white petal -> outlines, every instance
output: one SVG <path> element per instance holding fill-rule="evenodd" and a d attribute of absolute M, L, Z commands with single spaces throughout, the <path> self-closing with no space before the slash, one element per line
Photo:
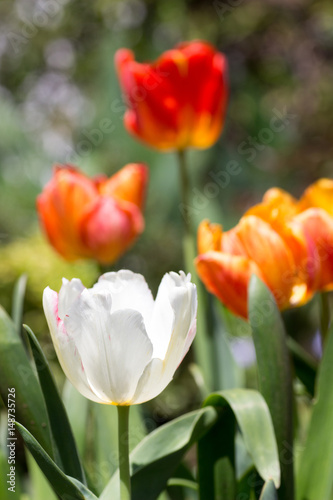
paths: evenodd
<path fill-rule="evenodd" d="M 83 369 L 82 362 L 74 342 L 68 335 L 63 322 L 58 315 L 58 294 L 48 287 L 44 290 L 43 299 L 43 306 L 46 318 L 50 331 L 56 353 L 61 366 L 66 376 L 77 390 L 84 396 L 93 401 L 101 403 L 104 402 L 92 392 Z"/>
<path fill-rule="evenodd" d="M 80 280 L 75 278 L 70 281 L 64 278 L 63 278 L 62 282 L 62 286 L 59 293 L 58 313 L 59 317 L 63 320 L 68 310 L 85 288 Z"/>
<path fill-rule="evenodd" d="M 110 293 L 106 290 L 98 292 L 93 289 L 84 291 L 69 311 L 65 320 L 66 330 L 74 340 L 80 354 L 86 375 L 92 388 L 99 398 L 107 402 L 118 404 L 130 404 L 140 378 L 146 366 L 151 361 L 152 345 L 146 333 L 141 314 L 132 310 L 120 310 L 113 312 L 113 304 Z"/>
<path fill-rule="evenodd" d="M 144 402 L 148 401 L 152 399 L 162 392 L 162 391 L 171 380 L 171 379 L 164 385 L 165 378 L 163 377 L 164 373 L 164 364 L 162 360 L 154 357 L 146 367 L 140 379 L 135 393 L 132 400 L 132 404 L 140 404 Z"/>
<path fill-rule="evenodd" d="M 174 287 L 174 284 L 169 274 L 165 274 L 159 286 L 152 314 L 151 321 L 148 323 L 147 332 L 153 344 L 153 357 L 164 359 L 168 346 L 173 328 L 175 315 L 170 300 L 170 295 Z"/>
<path fill-rule="evenodd" d="M 164 359 L 168 350 L 172 335 L 174 334 L 175 323 L 182 324 L 184 329 L 188 332 L 193 318 L 196 318 L 197 302 L 196 289 L 195 285 L 190 282 L 190 274 L 186 276 L 183 272 L 179 274 L 172 272 L 164 276 L 160 284 L 148 333 L 153 343 L 154 350 L 152 356 Z M 190 345 L 190 342 L 185 352 L 180 361 L 186 353 Z"/>
<path fill-rule="evenodd" d="M 160 334 L 166 336 L 158 342 L 157 334 L 154 337 L 154 352 L 153 357 L 155 358 L 155 352 L 164 347 L 166 337 L 169 337 L 167 348 L 162 361 L 155 359 L 147 366 L 139 382 L 134 399 L 135 403 L 140 403 L 156 396 L 170 383 L 176 370 L 189 348 L 194 338 L 196 329 L 197 295 L 195 285 L 189 281 L 189 276 L 185 276 L 183 272 L 179 275 L 172 273 L 164 277 L 160 285 L 161 295 L 160 304 L 156 299 L 157 311 L 163 312 L 163 306 L 169 311 L 168 306 L 168 302 L 173 312 L 173 322 L 170 321 L 170 316 L 166 319 L 162 316 L 162 324 L 158 325 L 158 315 L 154 313 L 151 327 L 156 326 Z M 166 330 L 170 327 L 170 331 Z"/>
<path fill-rule="evenodd" d="M 153 310 L 154 302 L 152 294 L 144 278 L 141 274 L 134 273 L 128 270 L 121 270 L 117 272 L 110 272 L 103 275 L 99 278 L 98 283 L 93 286 L 94 290 L 98 291 L 103 290 L 107 290 L 111 292 L 112 298 L 112 312 L 124 309 L 132 309 L 140 312 L 146 325 L 149 323 Z"/>

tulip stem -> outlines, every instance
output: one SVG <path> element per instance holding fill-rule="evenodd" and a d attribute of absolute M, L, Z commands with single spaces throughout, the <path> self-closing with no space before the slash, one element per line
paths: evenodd
<path fill-rule="evenodd" d="M 328 293 L 326 292 L 321 292 L 320 295 L 320 327 L 323 345 L 325 343 L 330 324 L 330 313 L 329 306 Z"/>
<path fill-rule="evenodd" d="M 117 406 L 118 414 L 118 440 L 119 462 L 120 488 L 120 500 L 131 500 L 131 484 L 130 473 L 129 450 L 129 412 L 130 406 Z"/>
<path fill-rule="evenodd" d="M 196 246 L 193 225 L 190 220 L 191 215 L 189 211 L 189 194 L 190 184 L 187 167 L 185 151 L 181 150 L 178 153 L 178 159 L 180 175 L 181 191 L 181 212 L 183 216 L 184 224 L 183 251 L 186 272 L 190 272 L 193 280 L 197 288 L 198 298 L 197 327 L 197 333 L 193 343 L 194 355 L 197 365 L 199 366 L 203 376 L 205 386 L 210 393 L 213 389 L 213 383 L 214 375 L 212 365 L 212 352 L 214 352 L 214 348 L 211 337 L 208 331 L 207 313 L 209 317 L 207 306 L 207 302 L 208 298 L 207 293 L 199 279 L 195 269 L 194 262 L 196 255 Z"/>
<path fill-rule="evenodd" d="M 189 207 L 189 185 L 190 187 L 189 179 L 187 171 L 187 164 L 184 150 L 178 150 L 178 158 L 180 177 L 181 190 L 182 210 L 185 232 L 186 236 L 191 236 L 191 224 L 190 224 L 188 211 Z"/>

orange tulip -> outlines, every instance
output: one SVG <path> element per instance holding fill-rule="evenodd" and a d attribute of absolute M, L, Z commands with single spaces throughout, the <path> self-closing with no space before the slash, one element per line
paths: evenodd
<path fill-rule="evenodd" d="M 51 244 L 59 254 L 69 261 L 85 258 L 93 258 L 103 264 L 109 264 L 113 262 L 131 246 L 137 237 L 144 229 L 144 222 L 142 211 L 148 175 L 148 170 L 143 164 L 128 164 L 108 180 L 104 175 L 92 180 L 72 166 L 56 166 L 53 177 L 44 189 L 37 199 L 37 208 L 41 224 Z"/>
<path fill-rule="evenodd" d="M 224 233 L 220 225 L 212 225 L 205 221 L 200 224 L 198 231 L 198 249 L 199 255 L 196 260 L 197 272 L 209 291 L 213 293 L 233 311 L 240 316 L 247 317 L 247 288 L 252 273 L 256 274 L 265 282 L 275 296 L 278 305 L 281 309 L 303 304 L 312 297 L 315 292 L 320 291 L 333 290 L 333 180 L 321 179 L 307 189 L 299 201 L 286 192 L 278 188 L 272 188 L 265 193 L 262 202 L 249 209 L 236 227 Z"/>
<path fill-rule="evenodd" d="M 247 302 L 248 286 L 251 275 L 255 274 L 263 280 L 271 290 L 275 297 L 278 305 L 282 309 L 304 303 L 310 296 L 306 285 L 298 275 L 298 259 L 303 258 L 305 251 L 304 240 L 296 233 L 292 234 L 291 229 L 286 229 L 285 234 L 280 234 L 266 221 L 255 215 L 247 215 L 242 218 L 237 226 L 223 234 L 222 227 L 219 231 L 216 225 L 212 226 L 204 220 L 199 227 L 198 236 L 198 248 L 200 253 L 195 262 L 198 274 L 208 290 L 214 294 L 236 314 L 247 318 Z M 295 249 L 299 251 L 298 255 L 293 254 Z M 293 247 L 289 244 L 293 238 Z"/>
<path fill-rule="evenodd" d="M 139 63 L 135 61 L 133 53 L 126 49 L 117 50 L 115 62 L 121 85 L 129 107 L 124 118 L 125 126 L 129 132 L 147 144 L 160 150 L 182 150 L 189 147 L 200 148 L 208 148 L 216 142 L 223 127 L 228 94 L 227 81 L 227 63 L 223 54 L 218 52 L 208 43 L 199 40 L 181 44 L 162 54 L 154 63 Z"/>
<path fill-rule="evenodd" d="M 298 256 L 298 274 L 307 286 L 309 295 L 317 291 L 333 289 L 333 180 L 324 178 L 317 181 L 307 188 L 299 201 L 294 198 L 284 191 L 277 188 L 273 188 L 266 192 L 261 203 L 251 208 L 246 215 L 255 214 L 270 223 L 279 233 L 283 233 L 284 237 L 294 254 Z M 298 244 L 299 240 L 303 240 L 304 254 Z M 298 247 L 294 249 L 295 243 Z M 298 238 L 294 239 L 297 233 Z"/>

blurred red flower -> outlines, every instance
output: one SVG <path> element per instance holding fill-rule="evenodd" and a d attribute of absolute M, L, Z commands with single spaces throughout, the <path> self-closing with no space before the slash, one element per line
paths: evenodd
<path fill-rule="evenodd" d="M 133 53 L 127 49 L 117 50 L 115 61 L 122 89 L 125 95 L 129 109 L 126 111 L 124 119 L 126 129 L 147 144 L 160 150 L 182 150 L 189 147 L 200 148 L 208 148 L 216 142 L 223 127 L 226 109 L 228 92 L 227 77 L 227 63 L 224 55 L 216 51 L 212 45 L 202 41 L 194 41 L 181 44 L 162 54 L 154 63 L 139 63 L 135 61 Z"/>

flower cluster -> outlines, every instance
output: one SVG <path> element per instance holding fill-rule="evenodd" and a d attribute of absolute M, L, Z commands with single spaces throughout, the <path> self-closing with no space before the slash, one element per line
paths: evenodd
<path fill-rule="evenodd" d="M 281 189 L 273 188 L 266 192 L 261 203 L 248 210 L 237 225 L 229 231 L 223 232 L 222 227 L 205 221 L 200 224 L 198 232 L 198 256 L 196 260 L 196 268 L 207 289 L 213 293 L 235 313 L 247 318 L 247 303 L 248 285 L 251 275 L 255 274 L 263 280 L 271 290 L 280 308 L 282 309 L 303 304 L 309 300 L 316 291 L 329 290 L 333 289 L 333 181 L 329 179 L 321 179 L 307 189 L 299 201 Z"/>

